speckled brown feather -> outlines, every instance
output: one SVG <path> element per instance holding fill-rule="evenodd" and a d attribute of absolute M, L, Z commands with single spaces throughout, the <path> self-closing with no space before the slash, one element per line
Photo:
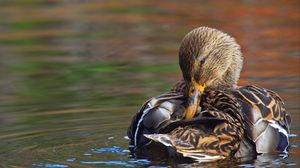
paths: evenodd
<path fill-rule="evenodd" d="M 268 144 L 254 141 L 259 135 L 265 133 L 259 129 L 257 129 L 255 124 L 260 120 L 265 120 L 262 130 L 270 129 L 269 124 L 270 124 L 268 120 L 274 120 L 285 129 L 289 130 L 290 119 L 288 115 L 285 111 L 284 105 L 280 97 L 272 91 L 255 86 L 246 86 L 231 90 L 221 90 L 207 89 L 201 98 L 201 110 L 189 124 L 183 124 L 185 120 L 181 120 L 171 123 L 173 129 L 169 128 L 167 132 L 163 128 L 158 134 L 148 135 L 146 137 L 159 142 L 167 146 L 173 146 L 177 152 L 182 154 L 187 157 L 199 158 L 205 156 L 210 156 L 214 159 L 219 159 L 232 156 L 239 157 L 256 154 L 262 148 Z M 183 95 L 186 88 L 184 81 L 179 81 L 171 91 Z M 270 136 L 270 141 L 276 140 L 277 136 L 275 132 L 274 135 Z M 196 119 L 204 119 L 208 122 L 197 122 Z M 251 110 L 254 108 L 260 110 Z M 252 117 L 256 115 L 256 119 Z"/>
<path fill-rule="evenodd" d="M 233 156 L 238 149 L 244 133 L 243 118 L 241 110 L 241 107 L 236 99 L 229 93 L 219 91 L 211 90 L 207 90 L 202 98 L 201 102 L 202 110 L 195 118 L 201 118 L 222 119 L 224 122 L 214 122 L 212 119 L 212 122 L 199 124 L 192 124 L 188 126 L 183 127 L 179 127 L 168 133 L 168 137 L 164 143 L 169 143 L 176 148 L 177 152 L 178 152 L 188 157 L 197 154 L 201 154 L 209 156 L 221 156 L 218 158 Z M 162 138 L 160 141 L 164 141 Z"/>

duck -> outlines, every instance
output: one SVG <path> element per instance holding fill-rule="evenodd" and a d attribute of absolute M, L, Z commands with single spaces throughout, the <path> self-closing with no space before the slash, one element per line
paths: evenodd
<path fill-rule="evenodd" d="M 140 151 L 150 150 L 156 147 L 169 154 L 167 156 L 188 158 L 200 162 L 209 162 L 229 158 L 241 158 L 260 154 L 277 152 L 278 153 L 287 153 L 289 144 L 288 136 L 290 132 L 291 117 L 287 112 L 283 101 L 277 93 L 268 89 L 255 85 L 239 86 L 237 85 L 243 65 L 243 56 L 240 46 L 233 37 L 222 31 L 208 27 L 199 27 L 190 31 L 183 39 L 179 48 L 179 64 L 182 74 L 182 78 L 167 92 L 151 98 L 147 100 L 133 117 L 130 125 L 126 133 L 130 140 L 130 149 L 135 152 Z"/>

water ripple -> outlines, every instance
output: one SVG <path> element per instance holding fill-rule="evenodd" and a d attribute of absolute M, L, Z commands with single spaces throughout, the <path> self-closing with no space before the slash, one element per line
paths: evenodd
<path fill-rule="evenodd" d="M 121 149 L 119 146 L 114 146 L 111 148 L 92 148 L 91 151 L 93 151 L 95 153 L 112 153 L 123 154 L 127 154 L 131 152 L 128 150 Z"/>
<path fill-rule="evenodd" d="M 145 159 L 140 159 L 136 160 L 130 160 L 126 162 L 127 161 L 83 161 L 79 162 L 82 164 L 95 165 L 112 165 L 119 166 L 132 167 L 136 167 L 138 165 L 146 165 L 150 164 L 150 161 L 149 161 Z"/>
<path fill-rule="evenodd" d="M 43 163 L 33 163 L 32 166 L 42 167 L 49 168 L 67 168 L 70 166 L 62 164 L 57 164 Z"/>
<path fill-rule="evenodd" d="M 83 164 L 94 165 L 111 165 L 120 166 L 131 167 L 135 167 L 134 165 L 127 163 L 129 162 L 119 161 L 83 161 L 79 163 Z"/>

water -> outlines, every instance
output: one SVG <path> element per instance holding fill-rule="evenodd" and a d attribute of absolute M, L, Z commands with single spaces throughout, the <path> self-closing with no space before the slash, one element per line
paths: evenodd
<path fill-rule="evenodd" d="M 126 3 L 118 1 L 28 0 L 21 1 L 13 0 L 2 0 L 0 7 L 0 145 L 0 167 L 47 167 L 51 168 L 78 167 L 168 167 L 172 166 L 185 167 L 201 166 L 206 167 L 219 166 L 242 167 L 299 167 L 300 148 L 299 129 L 299 90 L 299 1 L 293 1 L 209 1 L 169 1 L 155 2 L 134 0 Z M 282 96 L 292 117 L 291 144 L 289 155 L 265 155 L 249 161 L 224 161 L 206 164 L 182 163 L 163 161 L 151 161 L 143 159 L 132 159 L 127 148 L 128 140 L 124 137 L 132 116 L 146 99 L 167 91 L 181 76 L 177 60 L 178 47 L 183 36 L 191 29 L 202 25 L 218 28 L 234 36 L 241 45 L 245 58 L 245 62 L 239 85 L 254 84 L 274 90 Z"/>

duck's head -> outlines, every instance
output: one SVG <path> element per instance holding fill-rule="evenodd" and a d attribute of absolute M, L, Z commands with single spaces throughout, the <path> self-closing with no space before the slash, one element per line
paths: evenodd
<path fill-rule="evenodd" d="M 200 101 L 200 97 L 206 88 L 227 89 L 236 87 L 237 81 L 239 78 L 243 62 L 243 57 L 239 47 L 234 38 L 223 32 L 212 28 L 204 27 L 200 27 L 193 30 L 186 35 L 182 41 L 179 52 L 179 62 L 183 77 L 188 87 L 186 95 L 187 95 L 187 105 L 186 118 L 189 119 L 193 117 L 198 109 Z"/>

